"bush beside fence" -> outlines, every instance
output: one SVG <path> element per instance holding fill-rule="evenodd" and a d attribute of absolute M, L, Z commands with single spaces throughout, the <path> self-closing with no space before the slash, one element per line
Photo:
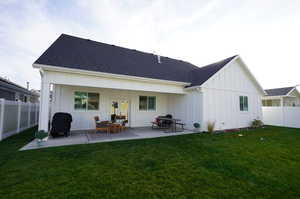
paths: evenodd
<path fill-rule="evenodd" d="M 39 104 L 37 103 L 26 103 L 18 101 L 9 101 L 4 99 L 0 99 L 0 140 L 2 140 L 10 136 L 20 132 L 26 129 L 34 126 L 38 124 L 39 110 Z"/>

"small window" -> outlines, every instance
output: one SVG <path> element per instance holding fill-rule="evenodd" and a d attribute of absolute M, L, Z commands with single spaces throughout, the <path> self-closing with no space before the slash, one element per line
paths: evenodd
<path fill-rule="evenodd" d="M 240 111 L 248 111 L 248 97 L 246 96 L 241 96 L 239 97 L 240 105 Z"/>
<path fill-rule="evenodd" d="M 99 93 L 88 93 L 88 110 L 99 110 Z"/>
<path fill-rule="evenodd" d="M 156 110 L 156 97 L 152 96 L 150 97 L 148 97 L 148 110 Z"/>
<path fill-rule="evenodd" d="M 154 96 L 139 96 L 139 110 L 156 110 L 156 97 Z"/>
<path fill-rule="evenodd" d="M 139 99 L 139 110 L 147 110 L 147 98 L 148 100 L 147 96 L 140 96 Z"/>
<path fill-rule="evenodd" d="M 81 92 L 76 91 L 75 94 L 74 101 L 75 99 L 74 109 L 77 110 L 99 110 L 99 93 L 95 93 Z"/>

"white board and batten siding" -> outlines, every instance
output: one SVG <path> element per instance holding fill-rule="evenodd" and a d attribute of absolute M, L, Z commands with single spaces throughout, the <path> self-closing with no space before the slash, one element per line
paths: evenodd
<path fill-rule="evenodd" d="M 217 130 L 239 128 L 248 127 L 253 119 L 262 119 L 261 100 L 262 93 L 256 85 L 248 71 L 242 66 L 243 63 L 238 60 L 237 60 L 231 62 L 219 71 L 206 82 L 204 83 L 202 88 L 203 94 L 203 121 L 202 125 L 204 129 L 202 130 L 207 130 L 207 122 L 215 122 L 215 129 Z M 240 111 L 239 96 L 248 96 L 248 111 Z"/>
<path fill-rule="evenodd" d="M 169 94 L 153 92 L 133 91 L 102 88 L 83 87 L 64 85 L 56 85 L 54 87 L 53 101 L 51 106 L 52 114 L 51 119 L 55 112 L 67 112 L 71 114 L 73 118 L 72 126 L 72 130 L 78 130 L 91 129 L 95 128 L 94 116 L 100 116 L 100 120 L 110 120 L 111 110 L 111 104 L 113 100 L 127 100 L 129 103 L 129 125 L 132 127 L 138 127 L 151 126 L 151 123 L 156 117 L 161 115 L 172 114 L 174 118 L 178 118 L 185 124 L 187 129 L 193 129 L 193 123 L 198 121 L 201 125 L 202 111 L 201 112 L 202 101 L 202 93 L 195 89 L 192 91 L 188 91 L 186 95 L 178 94 Z M 92 111 L 90 110 L 74 110 L 74 95 L 75 91 L 92 92 L 99 93 L 100 97 L 99 104 L 99 110 Z M 150 110 L 146 111 L 139 110 L 139 96 L 156 96 L 156 110 L 154 111 Z"/>
<path fill-rule="evenodd" d="M 168 112 L 173 115 L 174 118 L 177 118 L 181 120 L 181 122 L 185 124 L 185 128 L 190 130 L 194 129 L 193 124 L 197 122 L 201 124 L 202 123 L 203 113 L 202 107 L 203 103 L 202 96 L 204 95 L 197 89 L 192 89 L 194 90 L 187 91 L 185 95 L 172 94 L 168 95 Z"/>
<path fill-rule="evenodd" d="M 102 120 L 110 120 L 111 104 L 112 100 L 125 100 L 129 101 L 129 124 L 131 127 L 150 126 L 155 117 L 161 115 L 172 114 L 175 118 L 179 118 L 185 124 L 187 129 L 193 129 L 193 123 L 197 122 L 201 124 L 202 130 L 207 130 L 207 121 L 215 122 L 217 130 L 248 127 L 253 119 L 262 119 L 261 100 L 263 92 L 250 73 L 239 59 L 235 59 L 215 74 L 199 88 L 194 88 L 184 89 L 184 85 L 160 82 L 148 82 L 137 80 L 133 80 L 103 77 L 96 77 L 89 75 L 65 73 L 45 71 L 45 80 L 54 85 L 54 96 L 52 106 L 52 113 L 58 112 L 66 112 L 71 113 L 73 117 L 72 130 L 87 129 L 95 129 L 94 116 L 99 115 Z M 100 94 L 100 110 L 94 111 L 80 111 L 74 110 L 74 91 L 96 92 Z M 156 96 L 156 111 L 139 111 L 139 95 L 147 96 Z M 248 96 L 248 111 L 240 111 L 239 96 Z"/>
<path fill-rule="evenodd" d="M 129 101 L 129 126 L 134 127 L 150 126 L 155 117 L 159 115 L 165 115 L 168 113 L 167 106 L 167 94 L 154 92 L 133 91 L 101 88 L 83 87 L 63 85 L 55 85 L 54 88 L 55 91 L 52 106 L 52 115 L 56 112 L 67 112 L 71 114 L 73 118 L 72 126 L 71 130 L 75 130 L 94 129 L 95 127 L 94 117 L 99 116 L 101 120 L 110 120 L 111 112 L 111 104 L 113 100 L 125 100 Z M 74 91 L 92 92 L 99 93 L 100 97 L 99 103 L 99 110 L 92 111 L 90 110 L 74 110 Z M 156 111 L 145 111 L 139 110 L 139 96 L 156 96 Z"/>
<path fill-rule="evenodd" d="M 168 93 L 177 93 L 184 94 L 184 90 L 182 85 L 178 83 L 165 81 L 161 80 L 156 81 L 143 78 L 134 79 L 138 77 L 132 77 L 132 79 L 128 78 L 112 77 L 106 75 L 106 76 L 76 73 L 61 72 L 53 71 L 44 71 L 44 78 L 43 76 L 44 81 L 48 83 L 55 84 L 75 86 L 79 86 L 105 88 L 117 89 L 126 90 L 136 90 L 153 92 Z"/>

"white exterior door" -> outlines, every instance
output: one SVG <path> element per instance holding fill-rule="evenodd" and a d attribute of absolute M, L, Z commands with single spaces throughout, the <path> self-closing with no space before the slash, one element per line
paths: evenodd
<path fill-rule="evenodd" d="M 130 101 L 126 99 L 112 99 L 110 105 L 110 114 L 116 114 L 118 116 L 125 117 L 126 121 L 127 119 L 128 121 L 127 125 L 130 126 Z"/>

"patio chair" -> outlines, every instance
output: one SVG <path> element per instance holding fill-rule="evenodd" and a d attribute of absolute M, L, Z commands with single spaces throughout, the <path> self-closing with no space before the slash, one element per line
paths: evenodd
<path fill-rule="evenodd" d="M 126 125 L 128 122 L 128 120 L 123 120 L 125 121 L 122 121 L 121 127 L 121 131 L 126 129 Z"/>
<path fill-rule="evenodd" d="M 111 114 L 111 121 L 112 123 L 116 122 L 116 114 Z"/>
<path fill-rule="evenodd" d="M 157 116 L 159 117 L 156 117 L 154 121 L 150 122 L 152 123 L 152 129 L 155 129 L 162 128 L 162 120 L 159 120 L 161 119 L 159 118 L 163 116 Z"/>
<path fill-rule="evenodd" d="M 94 117 L 95 121 L 96 131 L 106 131 L 104 132 L 109 133 L 110 131 L 110 125 L 108 121 L 100 121 L 98 116 L 96 116 Z"/>
<path fill-rule="evenodd" d="M 173 121 L 171 120 L 164 120 L 163 122 L 163 126 L 166 128 L 170 128 L 173 123 Z M 167 114 L 165 117 L 166 118 L 171 119 L 174 117 L 170 114 Z"/>

